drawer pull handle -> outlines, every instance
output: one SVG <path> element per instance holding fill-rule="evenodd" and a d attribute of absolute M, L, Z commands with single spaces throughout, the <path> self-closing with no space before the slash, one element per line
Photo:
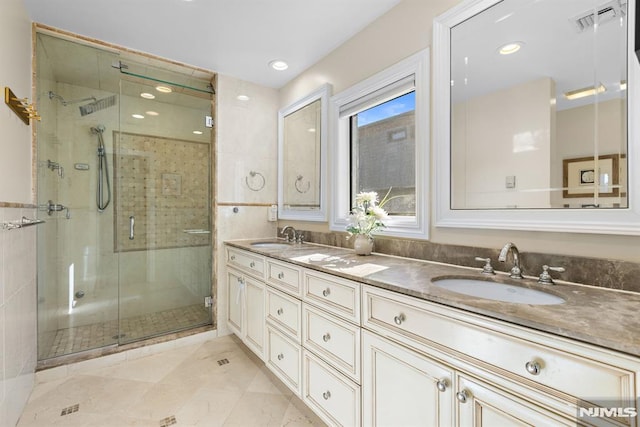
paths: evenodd
<path fill-rule="evenodd" d="M 284 277 L 284 273 L 282 272 L 280 272 L 277 277 L 278 277 L 278 279 L 282 280 Z"/>
<path fill-rule="evenodd" d="M 253 268 L 255 267 L 255 262 L 252 261 L 250 264 L 250 267 Z"/>
<path fill-rule="evenodd" d="M 235 255 L 231 255 L 230 258 L 233 262 L 236 258 Z"/>
<path fill-rule="evenodd" d="M 328 297 L 330 294 L 330 288 L 326 288 L 326 289 L 322 291 L 322 294 L 324 297 Z"/>
<path fill-rule="evenodd" d="M 329 392 L 328 390 L 322 394 L 323 398 L 326 400 L 328 400 L 331 396 L 330 390 Z"/>
<path fill-rule="evenodd" d="M 441 380 L 437 381 L 437 389 L 441 392 L 445 392 L 447 388 L 447 383 L 449 382 L 445 379 L 439 379 Z"/>
<path fill-rule="evenodd" d="M 283 314 L 283 310 L 284 309 L 280 308 L 277 310 L 277 314 L 279 315 L 282 315 Z"/>
<path fill-rule="evenodd" d="M 328 342 L 331 338 L 330 334 L 329 333 L 325 333 L 327 334 L 324 334 L 322 338 L 324 342 Z"/>
<path fill-rule="evenodd" d="M 284 355 L 281 353 L 277 355 L 277 359 L 279 360 L 283 360 L 284 359 Z"/>
<path fill-rule="evenodd" d="M 406 319 L 405 315 L 402 313 L 398 314 L 400 315 L 394 317 L 394 321 L 397 325 L 401 325 Z"/>
<path fill-rule="evenodd" d="M 461 392 L 456 393 L 456 397 L 459 402 L 462 403 L 466 403 L 469 396 L 468 392 L 465 390 L 459 391 Z"/>
<path fill-rule="evenodd" d="M 525 364 L 525 367 L 528 373 L 532 375 L 539 375 L 541 371 L 541 367 L 539 363 L 536 361 L 530 361 Z"/>

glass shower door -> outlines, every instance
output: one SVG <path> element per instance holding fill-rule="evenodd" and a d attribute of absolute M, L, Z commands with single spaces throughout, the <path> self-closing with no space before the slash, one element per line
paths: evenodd
<path fill-rule="evenodd" d="M 119 255 L 119 293 L 120 297 L 119 322 L 119 343 L 125 343 L 211 323 L 211 308 L 205 305 L 205 298 L 211 295 L 212 245 L 211 186 L 212 129 L 206 125 L 212 109 L 212 90 L 206 81 L 128 62 L 121 65 L 121 90 L 120 129 L 114 133 L 115 239 L 115 250 Z"/>

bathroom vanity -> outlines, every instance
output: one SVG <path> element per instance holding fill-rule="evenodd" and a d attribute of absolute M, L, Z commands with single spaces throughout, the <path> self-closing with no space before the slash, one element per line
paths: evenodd
<path fill-rule="evenodd" d="M 309 244 L 249 240 L 226 242 L 227 311 L 229 327 L 263 360 L 270 370 L 329 425 L 363 426 L 386 425 L 538 425 L 638 425 L 638 398 L 640 394 L 640 326 L 636 310 L 640 305 L 640 295 L 573 284 L 539 285 L 532 277 L 514 281 L 504 274 L 482 275 L 481 270 L 412 259 L 380 255 L 360 257 L 348 249 Z M 452 278 L 488 281 L 511 287 L 513 293 L 522 289 L 553 296 L 552 302 L 513 303 L 465 295 L 436 285 L 439 280 Z"/>

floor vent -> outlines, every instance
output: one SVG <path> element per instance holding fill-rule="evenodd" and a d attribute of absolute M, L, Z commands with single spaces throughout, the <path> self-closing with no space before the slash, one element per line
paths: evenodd
<path fill-rule="evenodd" d="M 159 424 L 160 426 L 161 427 L 167 427 L 172 425 L 177 424 L 177 420 L 176 420 L 175 416 L 171 416 L 160 420 Z"/>
<path fill-rule="evenodd" d="M 60 415 L 63 416 L 76 412 L 78 412 L 79 408 L 79 404 L 75 404 L 75 405 L 70 406 L 62 410 Z"/>
<path fill-rule="evenodd" d="M 229 364 L 230 363 L 228 359 L 225 358 L 225 359 L 218 360 L 217 362 L 219 365 L 220 366 L 227 364 Z"/>

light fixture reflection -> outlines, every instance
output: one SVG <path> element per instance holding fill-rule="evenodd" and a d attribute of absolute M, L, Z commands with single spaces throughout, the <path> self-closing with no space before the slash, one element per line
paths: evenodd
<path fill-rule="evenodd" d="M 241 101 L 246 101 L 250 100 L 250 97 L 246 95 L 242 95 L 242 94 L 237 96 L 237 99 Z"/>
<path fill-rule="evenodd" d="M 144 113 L 150 116 L 158 116 L 159 114 L 158 112 L 154 111 L 147 111 Z"/>
<path fill-rule="evenodd" d="M 203 133 L 203 132 L 198 130 L 194 130 L 192 133 L 196 135 L 202 135 Z"/>
<path fill-rule="evenodd" d="M 159 92 L 164 93 L 171 93 L 172 91 L 173 90 L 169 87 L 160 85 L 158 87 L 157 85 L 155 89 Z"/>
<path fill-rule="evenodd" d="M 132 117 L 138 119 L 144 119 L 145 117 L 144 115 L 138 114 L 132 114 Z"/>
<path fill-rule="evenodd" d="M 522 46 L 522 42 L 511 42 L 500 47 L 498 52 L 502 55 L 509 55 L 515 53 L 520 50 Z"/>
<path fill-rule="evenodd" d="M 150 93 L 145 92 L 140 94 L 140 97 L 147 99 L 155 99 L 155 95 L 154 95 Z"/>
<path fill-rule="evenodd" d="M 564 93 L 564 96 L 569 100 L 573 100 L 605 92 L 606 90 L 605 86 L 601 83 L 598 84 L 600 85 L 596 86 L 587 87 L 567 92 Z"/>

